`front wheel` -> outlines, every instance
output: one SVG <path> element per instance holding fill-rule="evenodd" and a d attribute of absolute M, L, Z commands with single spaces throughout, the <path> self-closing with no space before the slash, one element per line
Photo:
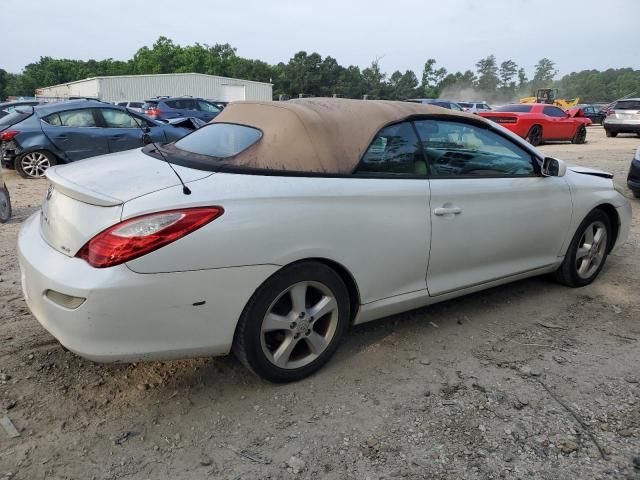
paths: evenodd
<path fill-rule="evenodd" d="M 324 365 L 334 353 L 347 327 L 350 317 L 350 303 L 347 288 L 339 275 L 326 265 L 315 262 L 301 262 L 284 268 L 272 276 L 255 292 L 245 308 L 238 323 L 233 348 L 234 353 L 243 364 L 260 377 L 273 382 L 287 382 L 299 380 L 312 374 Z"/>
<path fill-rule="evenodd" d="M 540 126 L 536 125 L 532 127 L 531 128 L 528 133 L 526 139 L 531 145 L 536 146 L 540 145 L 542 142 L 542 129 Z"/>
<path fill-rule="evenodd" d="M 24 178 L 36 179 L 44 177 L 47 169 L 52 166 L 56 165 L 56 157 L 48 151 L 42 150 L 37 151 L 29 152 L 18 157 L 15 162 L 15 170 Z"/>
<path fill-rule="evenodd" d="M 609 251 L 609 243 L 611 239 L 611 224 L 608 216 L 601 210 L 596 210 L 591 212 L 583 221 L 578 228 L 567 251 L 563 262 L 554 275 L 557 281 L 571 287 L 580 287 L 590 284 L 597 277 L 604 265 Z"/>
<path fill-rule="evenodd" d="M 12 212 L 9 193 L 6 187 L 0 187 L 0 223 L 5 223 L 11 218 Z"/>
<path fill-rule="evenodd" d="M 581 125 L 577 130 L 574 136 L 571 141 L 571 143 L 576 144 L 584 144 L 586 140 L 587 132 L 585 125 Z"/>

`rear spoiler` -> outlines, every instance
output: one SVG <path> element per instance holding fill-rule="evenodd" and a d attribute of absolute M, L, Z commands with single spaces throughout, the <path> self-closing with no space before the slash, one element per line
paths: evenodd
<path fill-rule="evenodd" d="M 59 174 L 58 169 L 62 166 L 54 166 L 46 170 L 46 176 L 50 183 L 60 192 L 67 196 L 85 203 L 97 206 L 106 207 L 121 205 L 123 201 L 92 190 L 69 180 Z"/>

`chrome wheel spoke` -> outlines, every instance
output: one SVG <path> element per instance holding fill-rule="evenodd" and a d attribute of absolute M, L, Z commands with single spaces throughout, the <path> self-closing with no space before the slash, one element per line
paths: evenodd
<path fill-rule="evenodd" d="M 274 364 L 282 368 L 286 367 L 288 363 L 292 353 L 299 340 L 299 339 L 294 338 L 294 336 L 290 334 L 285 337 L 284 340 L 273 354 L 273 360 Z"/>
<path fill-rule="evenodd" d="M 594 234 L 593 229 L 594 231 L 594 225 L 589 225 L 585 231 L 585 243 L 592 245 L 594 240 Z"/>
<path fill-rule="evenodd" d="M 590 249 L 585 247 L 582 247 L 577 250 L 576 259 L 578 260 L 588 255 L 590 251 Z"/>
<path fill-rule="evenodd" d="M 322 299 L 309 309 L 309 315 L 315 320 L 319 319 L 323 317 L 337 308 L 337 304 L 334 298 L 326 296 L 325 295 Z"/>
<path fill-rule="evenodd" d="M 289 318 L 270 312 L 266 316 L 263 322 L 262 328 L 263 332 L 277 331 L 282 330 L 290 330 L 291 322 Z"/>
<path fill-rule="evenodd" d="M 292 310 L 297 313 L 301 313 L 306 311 L 306 305 L 307 283 L 299 283 L 292 287 L 289 293 L 291 298 L 292 306 Z"/>
<path fill-rule="evenodd" d="M 313 330 L 309 335 L 304 337 L 312 353 L 316 355 L 319 355 L 325 350 L 328 345 L 326 338 Z"/>

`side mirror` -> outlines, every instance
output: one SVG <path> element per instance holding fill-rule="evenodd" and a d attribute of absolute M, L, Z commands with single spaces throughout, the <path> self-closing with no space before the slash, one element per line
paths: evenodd
<path fill-rule="evenodd" d="M 151 137 L 148 133 L 144 133 L 142 137 L 143 144 L 146 145 L 153 143 L 153 141 Z"/>
<path fill-rule="evenodd" d="M 562 160 L 557 159 L 550 157 L 545 157 L 543 161 L 542 168 L 542 172 L 541 172 L 543 176 L 552 176 L 561 177 L 565 175 L 567 168 L 566 163 Z"/>

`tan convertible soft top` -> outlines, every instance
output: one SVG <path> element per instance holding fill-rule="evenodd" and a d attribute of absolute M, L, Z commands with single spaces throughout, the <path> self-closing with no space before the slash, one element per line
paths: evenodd
<path fill-rule="evenodd" d="M 375 135 L 384 126 L 418 115 L 441 115 L 470 118 L 480 122 L 487 122 L 479 116 L 446 110 L 440 107 L 416 103 L 395 101 L 372 101 L 326 98 L 298 99 L 283 102 L 234 102 L 228 106 L 212 122 L 243 124 L 263 131 L 263 138 L 251 147 L 230 159 L 222 159 L 221 163 L 230 163 L 234 166 L 263 169 L 336 174 L 345 174 L 353 171 Z"/>

